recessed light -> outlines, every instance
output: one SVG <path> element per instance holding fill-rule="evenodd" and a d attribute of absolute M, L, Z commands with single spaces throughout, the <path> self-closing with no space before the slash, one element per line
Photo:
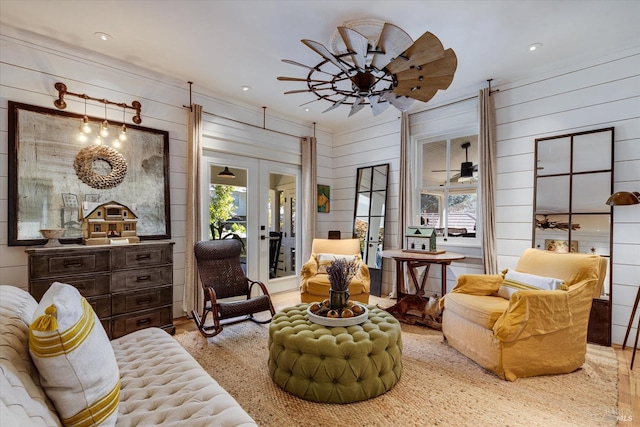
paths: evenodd
<path fill-rule="evenodd" d="M 535 51 L 540 49 L 544 45 L 541 43 L 532 43 L 528 48 L 529 51 Z"/>
<path fill-rule="evenodd" d="M 102 32 L 96 32 L 93 34 L 99 38 L 103 41 L 107 41 L 112 38 L 112 36 L 106 33 Z"/>
<path fill-rule="evenodd" d="M 309 112 L 310 110 L 310 108 L 305 108 L 304 110 L 305 112 Z"/>
<path fill-rule="evenodd" d="M 247 92 L 245 91 L 250 91 L 251 89 L 251 87 L 249 86 L 243 85 L 242 87 L 241 85 L 241 90 Z"/>

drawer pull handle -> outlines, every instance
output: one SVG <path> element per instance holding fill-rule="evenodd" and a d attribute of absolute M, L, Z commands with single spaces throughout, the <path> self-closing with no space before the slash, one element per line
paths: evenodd
<path fill-rule="evenodd" d="M 144 299 L 138 299 L 137 302 L 138 305 L 142 305 L 147 304 L 151 302 L 151 300 L 150 298 L 146 298 Z"/>
<path fill-rule="evenodd" d="M 149 318 L 145 318 L 147 319 L 141 319 L 137 321 L 137 324 L 138 326 L 147 325 L 151 323 L 151 319 Z"/>
<path fill-rule="evenodd" d="M 138 276 L 136 279 L 137 283 L 138 282 L 148 281 L 151 280 L 151 276 L 149 275 L 145 275 L 147 276 Z"/>
<path fill-rule="evenodd" d="M 81 260 L 65 260 L 64 262 L 64 266 L 67 267 L 80 267 L 83 265 L 83 261 Z"/>
<path fill-rule="evenodd" d="M 151 255 L 147 253 L 148 254 L 139 254 L 136 256 L 136 260 L 149 260 L 151 257 Z"/>

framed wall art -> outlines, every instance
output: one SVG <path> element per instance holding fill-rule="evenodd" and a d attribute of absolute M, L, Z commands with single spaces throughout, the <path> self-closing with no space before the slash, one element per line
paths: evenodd
<path fill-rule="evenodd" d="M 81 142 L 78 137 L 83 116 L 71 113 L 9 101 L 8 118 L 9 127 L 8 204 L 8 246 L 42 245 L 46 242 L 39 230 L 47 228 L 64 228 L 65 232 L 61 243 L 81 243 L 82 213 L 94 205 L 112 201 L 122 204 L 134 211 L 138 219 L 138 236 L 144 240 L 171 238 L 170 219 L 169 148 L 168 131 L 157 130 L 126 123 L 127 141 L 114 143 L 123 122 L 112 123 L 109 129 L 110 136 L 103 138 L 101 145 L 96 143 L 95 138 L 105 118 L 89 118 L 89 124 L 93 129 L 87 141 Z"/>
<path fill-rule="evenodd" d="M 330 213 L 330 186 L 326 185 L 318 185 L 318 190 L 317 200 L 318 212 L 323 213 Z"/>

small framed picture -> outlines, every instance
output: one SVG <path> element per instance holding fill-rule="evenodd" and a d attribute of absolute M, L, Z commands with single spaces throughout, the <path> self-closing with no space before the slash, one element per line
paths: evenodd
<path fill-rule="evenodd" d="M 559 240 L 545 239 L 545 246 L 546 250 L 561 253 L 567 253 L 569 252 L 574 253 L 578 253 L 578 241 L 571 241 L 571 244 L 569 246 L 569 242 L 565 240 Z"/>
<path fill-rule="evenodd" d="M 318 212 L 323 213 L 330 213 L 330 186 L 326 185 L 320 185 L 319 183 L 318 188 L 317 202 L 318 208 Z"/>

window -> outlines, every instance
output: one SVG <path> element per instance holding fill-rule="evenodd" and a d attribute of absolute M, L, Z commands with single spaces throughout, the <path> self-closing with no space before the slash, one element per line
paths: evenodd
<path fill-rule="evenodd" d="M 460 136 L 425 140 L 418 140 L 418 161 L 421 172 L 418 176 L 419 212 L 418 217 L 421 225 L 427 225 L 435 228 L 440 243 L 453 243 L 474 246 L 479 245 L 478 198 L 478 135 L 464 135 Z"/>

